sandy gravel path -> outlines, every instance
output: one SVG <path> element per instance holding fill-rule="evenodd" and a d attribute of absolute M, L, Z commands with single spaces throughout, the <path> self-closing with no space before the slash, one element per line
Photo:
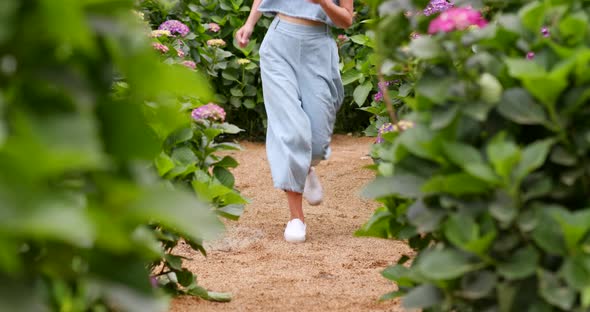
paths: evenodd
<path fill-rule="evenodd" d="M 227 231 L 224 237 L 210 244 L 208 258 L 185 250 L 179 252 L 194 259 L 185 263 L 187 267 L 199 275 L 199 285 L 214 291 L 232 292 L 233 300 L 229 303 L 214 303 L 188 297 L 174 299 L 171 312 L 192 311 L 402 311 L 397 301 L 377 302 L 379 296 L 394 289 L 394 285 L 380 276 L 380 272 L 410 250 L 403 242 L 354 237 L 353 233 L 368 219 L 378 204 L 358 197 L 361 188 L 372 179 L 373 173 L 363 167 L 372 163 L 366 154 L 373 139 L 347 136 L 335 136 L 332 145 L 332 158 L 316 168 L 325 189 L 325 201 L 318 207 L 304 206 L 308 231 L 308 241 L 303 244 L 289 244 L 283 241 L 282 235 L 289 213 L 283 193 L 273 188 L 263 143 L 241 142 L 245 150 L 233 153 L 241 165 L 234 171 L 238 189 L 252 201 L 239 222 L 227 222 Z"/>

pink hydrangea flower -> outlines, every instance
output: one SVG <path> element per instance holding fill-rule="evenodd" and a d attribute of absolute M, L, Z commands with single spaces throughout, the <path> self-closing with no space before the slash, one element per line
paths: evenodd
<path fill-rule="evenodd" d="M 189 27 L 177 20 L 168 20 L 160 25 L 158 29 L 161 30 L 166 30 L 170 31 L 171 34 L 178 34 L 182 36 L 186 36 L 190 31 Z"/>
<path fill-rule="evenodd" d="M 217 23 L 213 23 L 213 22 L 208 24 L 209 30 L 216 33 L 220 31 L 220 27 Z"/>
<path fill-rule="evenodd" d="M 219 106 L 213 103 L 210 103 L 199 107 L 193 110 L 191 114 L 192 118 L 197 122 L 201 122 L 205 120 L 216 122 L 224 122 L 226 114 L 224 110 Z"/>
<path fill-rule="evenodd" d="M 479 11 L 468 8 L 451 8 L 446 11 L 441 13 L 438 17 L 431 21 L 428 31 L 431 34 L 442 32 L 450 32 L 456 30 L 463 30 L 468 28 L 471 26 L 475 26 L 481 28 L 487 26 L 487 21 L 484 19 Z"/>
<path fill-rule="evenodd" d="M 152 43 L 153 48 L 161 52 L 162 53 L 166 53 L 170 50 L 169 49 L 167 46 L 160 43 Z"/>
<path fill-rule="evenodd" d="M 196 63 L 193 61 L 183 61 L 181 64 L 187 67 L 192 69 L 196 69 Z"/>

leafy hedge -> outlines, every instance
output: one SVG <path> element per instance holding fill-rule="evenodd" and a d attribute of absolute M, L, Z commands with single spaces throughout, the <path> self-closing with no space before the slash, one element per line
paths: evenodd
<path fill-rule="evenodd" d="M 412 111 L 403 117 L 415 123 L 411 129 L 385 132 L 382 136 L 384 142 L 375 146 L 377 178 L 367 187 L 366 194 L 385 203 L 357 234 L 409 239 L 417 254 L 410 265 L 402 265 L 408 258 L 382 272 L 385 277 L 397 283 L 399 290 L 386 295 L 384 299 L 402 296 L 405 307 L 422 308 L 426 311 L 587 311 L 590 307 L 590 239 L 589 173 L 590 61 L 590 2 L 578 0 L 566 1 L 456 1 L 454 9 L 428 16 L 419 13 L 428 5 L 428 1 L 371 1 L 381 17 L 376 27 L 377 49 L 385 78 L 405 78 L 405 92 L 390 91 L 390 98 L 404 102 Z"/>
<path fill-rule="evenodd" d="M 132 13 L 133 1 L 97 1 L 45 0 L 31 1 L 5 0 L 0 3 L 0 276 L 0 311 L 161 311 L 166 309 L 166 298 L 161 290 L 150 283 L 150 263 L 165 262 L 183 274 L 174 275 L 183 290 L 192 290 L 205 298 L 213 295 L 196 286 L 193 277 L 177 266 L 179 259 L 165 252 L 161 242 L 170 242 L 172 233 L 194 243 L 213 237 L 224 228 L 209 206 L 180 187 L 172 188 L 163 184 L 152 164 L 164 145 L 164 154 L 174 149 L 164 138 L 174 134 L 178 125 L 188 125 L 194 129 L 191 139 L 197 140 L 202 133 L 218 132 L 219 126 L 231 133 L 236 130 L 228 125 L 212 125 L 204 128 L 189 121 L 190 109 L 211 98 L 206 81 L 194 72 L 180 65 L 171 66 L 162 63 L 149 45 L 144 27 Z M 236 164 L 227 159 L 223 166 L 210 151 L 205 151 L 206 160 L 199 168 L 226 167 Z M 216 207 L 223 207 L 228 198 L 214 197 Z M 177 106 L 178 100 L 186 97 L 199 101 Z M 210 139 L 194 142 L 195 146 L 205 143 L 211 148 L 214 135 Z M 219 213 L 234 213 L 220 208 Z M 224 170 L 223 179 L 230 178 Z"/>
<path fill-rule="evenodd" d="M 266 126 L 266 116 L 263 104 L 262 91 L 258 65 L 259 61 L 258 49 L 272 19 L 263 17 L 257 25 L 249 45 L 245 49 L 240 48 L 234 40 L 234 35 L 238 28 L 242 26 L 249 14 L 251 1 L 235 0 L 204 0 L 196 1 L 179 0 L 173 1 L 151 0 L 141 0 L 140 6 L 151 26 L 156 29 L 167 20 L 179 20 L 188 26 L 192 32 L 184 38 L 188 58 L 195 62 L 197 70 L 207 74 L 212 82 L 216 96 L 215 102 L 223 106 L 228 112 L 228 121 L 244 129 L 247 136 L 254 137 L 263 137 Z M 359 131 L 368 126 L 371 114 L 358 108 L 371 106 L 371 95 L 377 91 L 374 62 L 371 58 L 374 34 L 364 26 L 371 23 L 369 7 L 361 1 L 355 1 L 355 10 L 357 15 L 355 24 L 347 31 L 335 30 L 333 35 L 338 41 L 340 48 L 342 74 L 346 93 L 345 104 L 338 115 L 336 127 L 337 131 Z M 177 62 L 179 57 L 174 49 L 170 49 L 165 55 L 169 62 Z"/>

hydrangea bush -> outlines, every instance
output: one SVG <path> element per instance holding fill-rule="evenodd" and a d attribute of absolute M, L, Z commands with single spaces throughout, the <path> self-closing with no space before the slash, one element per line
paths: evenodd
<path fill-rule="evenodd" d="M 590 178 L 587 166 L 590 149 L 588 118 L 590 114 L 590 38 L 589 34 L 590 4 L 586 1 L 458 1 L 441 12 L 424 13 L 427 1 L 372 1 L 381 17 L 376 25 L 376 44 L 382 72 L 386 79 L 402 79 L 402 87 L 388 90 L 392 101 L 402 101 L 410 110 L 404 117 L 414 123 L 414 127 L 401 131 L 384 132 L 372 152 L 381 160 L 374 167 L 378 175 L 364 193 L 384 204 L 357 234 L 408 240 L 415 251 L 410 264 L 407 256 L 383 272 L 383 276 L 395 282 L 399 288 L 382 299 L 401 297 L 405 306 L 430 311 L 586 311 L 590 308 L 590 204 L 587 196 Z M 412 40 L 412 32 L 422 35 Z"/>

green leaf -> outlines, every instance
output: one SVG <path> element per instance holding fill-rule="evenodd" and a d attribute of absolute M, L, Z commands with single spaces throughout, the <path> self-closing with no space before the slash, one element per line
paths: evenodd
<path fill-rule="evenodd" d="M 419 58 L 426 60 L 431 60 L 439 57 L 443 54 L 443 50 L 436 40 L 428 36 L 420 36 L 419 38 L 412 40 L 409 46 L 410 53 Z"/>
<path fill-rule="evenodd" d="M 425 277 L 436 280 L 449 280 L 454 279 L 477 269 L 480 266 L 468 259 L 466 255 L 455 250 L 451 249 L 442 249 L 440 250 L 431 250 L 422 254 L 417 263 L 417 268 Z"/>
<path fill-rule="evenodd" d="M 523 25 L 531 32 L 536 33 L 540 30 L 543 24 L 545 16 L 545 4 L 542 2 L 532 2 L 522 7 L 518 14 L 520 18 Z"/>
<path fill-rule="evenodd" d="M 538 274 L 539 282 L 539 288 L 541 297 L 554 306 L 558 307 L 566 311 L 571 311 L 574 305 L 576 298 L 576 292 L 572 289 L 563 284 L 563 282 L 555 275 L 550 272 L 543 270 L 539 270 Z"/>
<path fill-rule="evenodd" d="M 473 300 L 483 298 L 489 295 L 493 291 L 496 286 L 498 278 L 493 272 L 487 271 L 479 271 L 466 274 L 461 280 L 461 286 L 460 295 L 465 298 Z"/>
<path fill-rule="evenodd" d="M 238 204 L 232 204 L 227 206 L 223 207 L 217 209 L 216 212 L 222 216 L 228 219 L 236 221 L 240 218 L 244 211 L 244 205 Z"/>
<path fill-rule="evenodd" d="M 496 173 L 497 173 L 502 177 L 506 179 L 511 175 L 513 170 L 520 158 L 520 151 L 514 143 L 505 139 L 505 135 L 499 133 L 487 146 L 487 154 L 489 159 L 492 163 Z"/>
<path fill-rule="evenodd" d="M 551 207 L 550 213 L 560 226 L 567 246 L 570 251 L 575 251 L 583 238 L 590 230 L 590 209 L 586 209 L 572 212 L 560 207 Z"/>
<path fill-rule="evenodd" d="M 175 167 L 175 165 L 173 161 L 168 155 L 163 152 L 161 152 L 156 159 L 155 162 L 156 167 L 160 176 L 163 176 L 168 172 Z"/>
<path fill-rule="evenodd" d="M 398 141 L 414 155 L 427 159 L 439 162 L 444 162 L 445 160 L 440 151 L 442 143 L 442 140 L 438 139 L 433 131 L 421 125 L 418 124 L 412 128 L 405 131 L 399 136 Z"/>
<path fill-rule="evenodd" d="M 485 193 L 489 191 L 490 187 L 487 183 L 466 173 L 459 173 L 455 174 L 434 176 L 422 186 L 422 191 L 426 194 L 435 194 L 446 193 L 458 196 L 464 195 Z"/>
<path fill-rule="evenodd" d="M 182 146 L 178 148 L 176 148 L 172 151 L 172 155 L 171 158 L 176 164 L 183 165 L 190 165 L 196 163 L 198 160 L 198 158 L 192 150 L 192 149 L 186 146 Z"/>
<path fill-rule="evenodd" d="M 566 42 L 571 45 L 579 44 L 585 37 L 587 33 L 588 17 L 584 12 L 576 12 L 576 13 L 568 15 L 562 19 L 559 25 L 559 32 L 562 37 L 566 38 Z"/>
<path fill-rule="evenodd" d="M 166 261 L 171 268 L 178 271 L 182 271 L 183 270 L 182 265 L 182 258 L 178 256 L 170 254 L 166 254 L 165 257 Z"/>
<path fill-rule="evenodd" d="M 342 82 L 344 86 L 348 85 L 354 82 L 359 80 L 364 77 L 363 73 L 353 69 L 346 71 L 342 74 Z"/>
<path fill-rule="evenodd" d="M 514 221 L 517 216 L 518 212 L 517 208 L 514 202 L 510 196 L 503 190 L 498 190 L 496 193 L 495 199 L 490 203 L 489 207 L 490 213 L 493 217 L 499 221 L 505 226 L 510 225 Z"/>
<path fill-rule="evenodd" d="M 352 41 L 357 44 L 364 45 L 370 40 L 366 35 L 362 34 L 358 34 L 349 37 L 351 41 Z"/>
<path fill-rule="evenodd" d="M 540 247 L 547 253 L 551 255 L 565 255 L 566 251 L 565 247 L 566 243 L 559 225 L 552 214 L 552 211 L 555 211 L 555 207 L 551 206 L 538 205 L 533 208 L 536 210 L 536 215 L 538 218 L 538 224 L 533 231 L 532 237 L 536 244 Z"/>
<path fill-rule="evenodd" d="M 570 258 L 566 258 L 560 270 L 561 275 L 562 275 L 570 287 L 571 287 L 582 292 L 586 289 L 590 288 L 590 256 L 586 255 L 576 255 Z"/>
<path fill-rule="evenodd" d="M 353 96 L 354 100 L 358 106 L 361 106 L 366 102 L 367 98 L 373 87 L 372 83 L 370 81 L 366 81 L 366 82 L 356 87 L 353 93 Z"/>
<path fill-rule="evenodd" d="M 495 231 L 491 231 L 482 237 L 481 236 L 479 225 L 469 216 L 458 214 L 454 214 L 445 222 L 444 229 L 444 233 L 448 240 L 457 247 L 465 251 L 474 253 L 479 255 L 483 255 L 492 243 L 496 235 Z"/>
<path fill-rule="evenodd" d="M 546 139 L 541 141 L 537 141 L 527 146 L 522 152 L 520 161 L 515 170 L 515 176 L 517 181 L 520 181 L 532 172 L 542 166 L 546 159 L 551 147 L 555 141 L 554 139 Z"/>
<path fill-rule="evenodd" d="M 208 296 L 207 300 L 218 302 L 229 302 L 232 300 L 232 296 L 231 293 L 212 292 L 208 292 L 207 294 Z"/>
<path fill-rule="evenodd" d="M 227 123 L 223 123 L 218 125 L 224 133 L 229 134 L 236 134 L 240 132 L 244 131 L 244 130 L 232 124 Z"/>
<path fill-rule="evenodd" d="M 507 279 L 511 280 L 522 279 L 532 275 L 535 273 L 539 259 L 539 254 L 534 248 L 530 246 L 525 247 L 520 249 L 514 254 L 506 261 L 498 263 L 497 266 L 497 272 L 502 276 Z"/>
<path fill-rule="evenodd" d="M 520 88 L 513 88 L 505 91 L 502 97 L 502 100 L 498 106 L 498 111 L 501 115 L 510 120 L 519 124 L 527 125 L 540 124 L 545 124 L 548 122 L 546 114 L 542 106 L 535 102 L 528 92 Z"/>
<path fill-rule="evenodd" d="M 411 309 L 421 309 L 431 307 L 437 305 L 443 301 L 444 297 L 443 292 L 433 285 L 427 284 L 426 285 L 422 285 L 412 289 L 412 290 L 403 297 L 402 303 L 404 308 Z"/>
<path fill-rule="evenodd" d="M 228 170 L 222 167 L 217 166 L 213 168 L 213 172 L 214 176 L 224 185 L 229 188 L 233 188 L 235 181 L 235 179 L 232 173 Z"/>
<path fill-rule="evenodd" d="M 175 272 L 177 277 L 178 283 L 184 287 L 190 287 L 196 280 L 194 274 L 188 270 L 187 269 L 183 269 L 183 270 Z"/>
<path fill-rule="evenodd" d="M 460 166 L 458 167 L 463 167 L 468 164 L 475 163 L 479 163 L 484 162 L 480 152 L 475 148 L 469 145 L 464 144 L 459 142 L 444 142 L 442 146 L 445 154 L 454 164 Z"/>
<path fill-rule="evenodd" d="M 437 209 L 431 209 L 426 206 L 422 200 L 417 200 L 410 206 L 407 213 L 407 217 L 410 224 L 416 226 L 418 232 L 431 232 L 438 229 L 440 222 L 445 215 L 445 212 Z"/>
<path fill-rule="evenodd" d="M 421 196 L 420 188 L 425 181 L 424 178 L 415 175 L 405 174 L 403 175 L 397 175 L 390 177 L 385 177 L 379 176 L 367 185 L 362 192 L 363 197 L 374 199 L 395 195 L 411 198 L 415 198 Z"/>
<path fill-rule="evenodd" d="M 382 295 L 379 299 L 379 301 L 386 301 L 395 299 L 399 297 L 402 297 L 405 293 L 401 291 L 393 291 Z"/>
<path fill-rule="evenodd" d="M 214 164 L 214 166 L 224 167 L 225 168 L 234 168 L 238 166 L 239 165 L 238 163 L 233 157 L 229 156 L 225 156 L 223 159 Z"/>
<path fill-rule="evenodd" d="M 481 97 L 483 101 L 490 104 L 494 104 L 499 102 L 501 98 L 502 94 L 502 86 L 495 76 L 488 73 L 483 73 L 480 77 L 478 83 L 481 89 Z"/>
<path fill-rule="evenodd" d="M 500 178 L 496 175 L 494 171 L 488 164 L 484 163 L 469 163 L 465 165 L 464 170 L 472 176 L 489 183 L 493 185 L 501 184 Z"/>

